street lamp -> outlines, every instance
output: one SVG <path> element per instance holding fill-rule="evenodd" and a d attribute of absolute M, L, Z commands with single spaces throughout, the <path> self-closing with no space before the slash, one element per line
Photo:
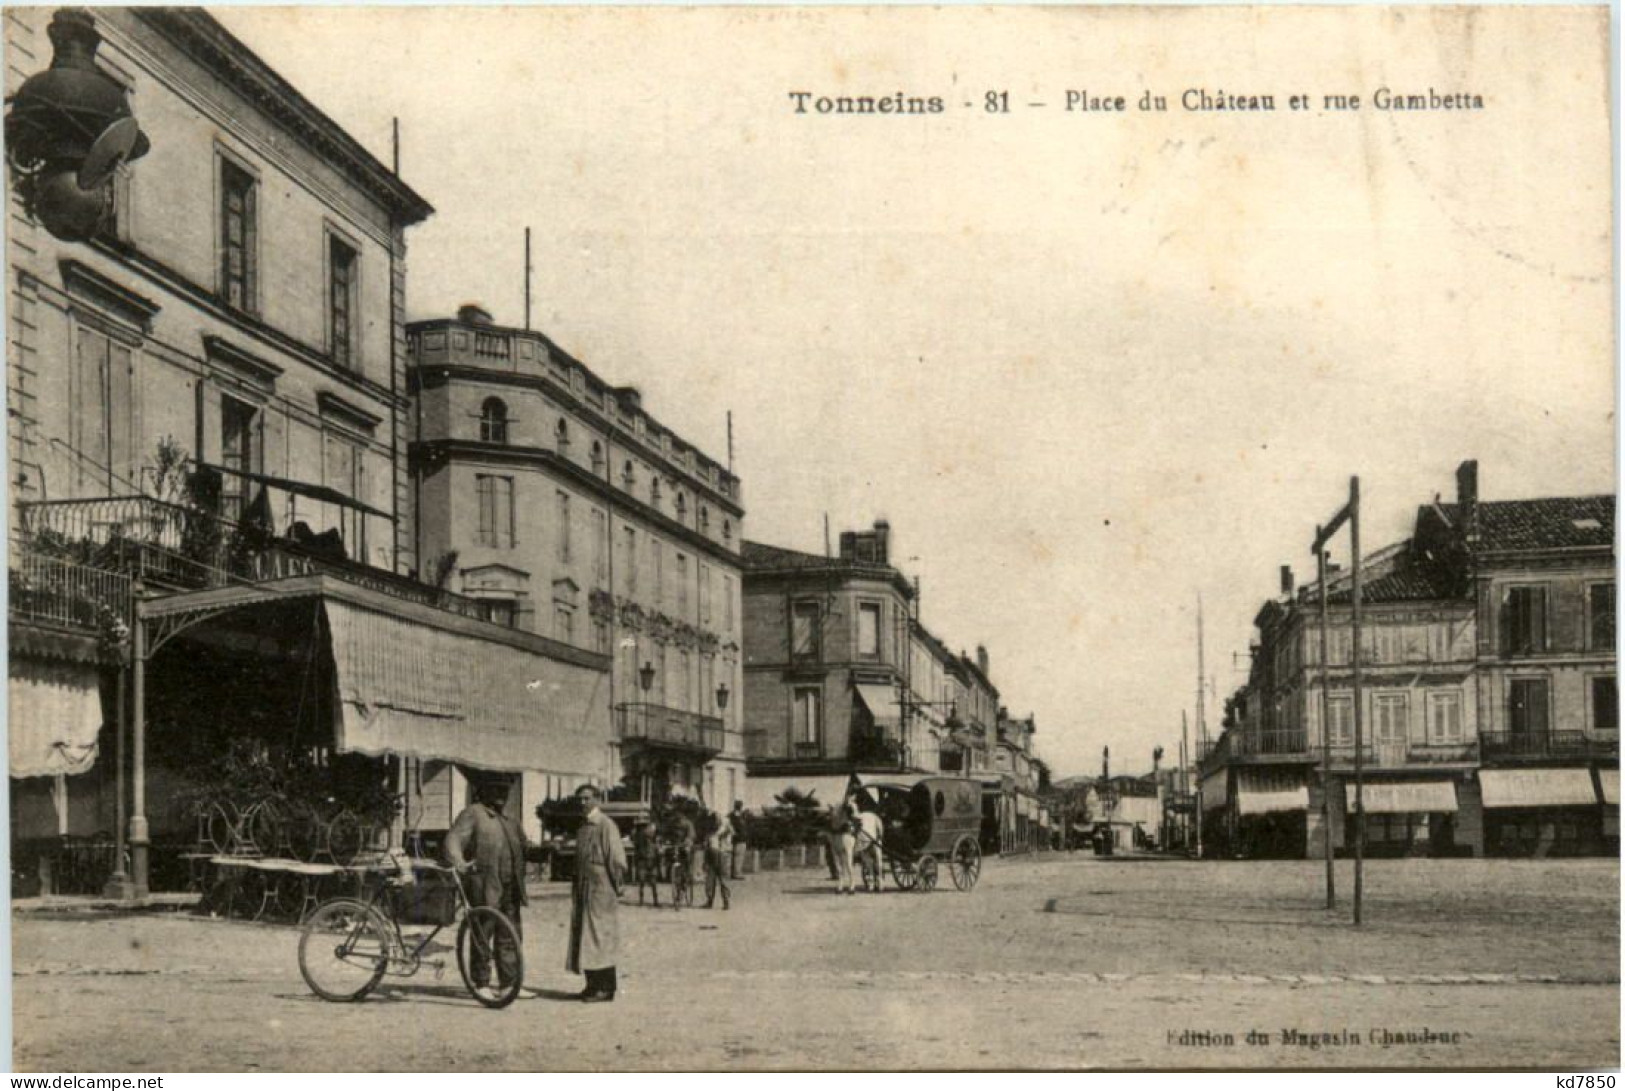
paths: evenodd
<path fill-rule="evenodd" d="M 725 682 L 718 685 L 715 696 L 717 706 L 719 710 L 725 710 L 727 706 L 730 693 L 729 688 Z"/>
<path fill-rule="evenodd" d="M 646 661 L 644 665 L 638 672 L 640 686 L 643 692 L 647 694 L 651 690 L 655 675 L 655 669 L 650 661 Z"/>

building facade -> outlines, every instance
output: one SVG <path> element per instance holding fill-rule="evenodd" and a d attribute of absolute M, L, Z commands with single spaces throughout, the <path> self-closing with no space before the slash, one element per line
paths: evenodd
<path fill-rule="evenodd" d="M 482 603 L 493 621 L 611 659 L 609 684 L 598 698 L 614 722 L 589 765 L 548 756 L 542 739 L 539 764 L 526 774 L 528 799 L 560 798 L 584 778 L 604 781 L 638 798 L 660 801 L 672 792 L 702 796 L 709 806 L 727 808 L 742 795 L 745 747 L 740 729 L 743 511 L 739 478 L 645 412 L 636 388 L 611 386 L 540 333 L 496 325 L 479 307 L 464 307 L 456 318 L 411 323 L 408 329 L 413 426 L 410 454 L 416 547 L 438 583 Z"/>
<path fill-rule="evenodd" d="M 1418 511 L 1413 537 L 1364 560 L 1360 662 L 1365 851 L 1377 856 L 1581 853 L 1617 844 L 1617 707 L 1614 695 L 1612 497 L 1479 502 L 1476 464 L 1469 461 L 1459 470 L 1457 504 L 1429 504 Z M 1284 573 L 1282 595 L 1259 610 L 1249 683 L 1229 702 L 1225 730 L 1201 763 L 1205 845 L 1219 854 L 1301 856 L 1351 849 L 1350 815 L 1355 811 L 1351 572 L 1333 572 L 1327 583 L 1327 653 L 1324 671 L 1318 585 L 1295 590 Z"/>

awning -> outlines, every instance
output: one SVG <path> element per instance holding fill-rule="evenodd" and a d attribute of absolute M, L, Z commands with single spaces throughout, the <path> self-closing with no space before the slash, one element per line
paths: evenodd
<path fill-rule="evenodd" d="M 93 767 L 97 756 L 98 734 L 103 722 L 97 667 L 85 664 L 13 658 L 10 664 L 7 717 L 11 777 L 51 776 L 82 773 Z"/>
<path fill-rule="evenodd" d="M 1228 803 L 1228 768 L 1220 768 L 1217 772 L 1201 778 L 1199 782 L 1199 789 L 1201 796 L 1201 806 L 1204 811 L 1222 808 Z"/>
<path fill-rule="evenodd" d="M 1362 789 L 1363 806 L 1366 813 L 1385 814 L 1424 813 L 1453 813 L 1457 811 L 1456 791 L 1452 780 L 1433 780 L 1379 782 L 1365 783 Z M 1353 800 L 1353 789 L 1351 784 L 1347 790 L 1347 798 Z"/>
<path fill-rule="evenodd" d="M 1273 775 L 1266 775 L 1244 769 L 1238 772 L 1238 812 L 1242 815 L 1258 815 L 1308 810 L 1308 789 L 1304 783 L 1293 784 Z"/>
<path fill-rule="evenodd" d="M 1619 802 L 1619 769 L 1600 769 L 1599 774 L 1601 793 L 1603 803 L 1617 806 Z"/>
<path fill-rule="evenodd" d="M 926 778 L 928 774 L 920 773 L 907 773 L 900 772 L 878 774 L 864 773 L 854 774 L 861 786 L 868 787 L 875 785 L 893 785 L 910 788 Z"/>
<path fill-rule="evenodd" d="M 1596 790 L 1588 768 L 1556 768 L 1554 769 L 1480 770 L 1479 777 L 1484 808 L 1515 808 L 1555 806 L 1589 806 L 1598 803 Z"/>
<path fill-rule="evenodd" d="M 552 769 L 588 772 L 604 768 L 610 736 L 603 673 L 491 640 L 485 640 L 328 598 L 324 602 L 343 713 L 336 737 L 339 750 L 376 755 L 392 754 L 451 761 L 493 770 Z"/>
<path fill-rule="evenodd" d="M 350 497 L 331 487 L 203 462 L 196 462 L 199 467 L 231 475 L 297 495 L 322 502 L 350 508 L 367 514 L 387 518 L 394 518 L 389 514 Z"/>
<path fill-rule="evenodd" d="M 855 683 L 854 688 L 868 709 L 877 727 L 896 727 L 900 719 L 898 700 L 895 689 L 891 685 Z"/>

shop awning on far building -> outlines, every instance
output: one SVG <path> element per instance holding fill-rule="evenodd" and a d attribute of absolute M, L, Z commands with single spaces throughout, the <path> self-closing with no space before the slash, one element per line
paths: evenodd
<path fill-rule="evenodd" d="M 1308 790 L 1305 783 L 1292 781 L 1260 771 L 1243 769 L 1238 771 L 1237 797 L 1238 811 L 1242 816 L 1301 811 L 1308 809 Z"/>
<path fill-rule="evenodd" d="M 1455 813 L 1458 809 L 1455 788 L 1452 781 L 1445 779 L 1430 780 L 1370 782 L 1363 785 L 1363 806 L 1366 813 L 1383 814 L 1427 813 Z M 1354 797 L 1352 785 L 1347 785 L 1347 799 L 1352 803 Z"/>
<path fill-rule="evenodd" d="M 883 684 L 854 683 L 854 688 L 870 713 L 876 726 L 880 728 L 896 728 L 900 719 L 898 700 L 894 686 Z"/>
<path fill-rule="evenodd" d="M 1603 769 L 1598 772 L 1602 799 L 1603 803 L 1616 806 L 1619 804 L 1619 769 Z"/>
<path fill-rule="evenodd" d="M 1517 769 L 1481 770 L 1479 776 L 1484 808 L 1515 808 L 1596 805 L 1598 795 L 1588 768 L 1550 768 L 1545 769 Z"/>

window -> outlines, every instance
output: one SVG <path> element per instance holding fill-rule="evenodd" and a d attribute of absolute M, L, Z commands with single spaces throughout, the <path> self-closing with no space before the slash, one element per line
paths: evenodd
<path fill-rule="evenodd" d="M 623 485 L 626 490 L 630 492 L 634 489 L 636 481 L 634 464 L 630 459 L 624 463 L 622 475 Z"/>
<path fill-rule="evenodd" d="M 1593 650 L 1610 651 L 1615 650 L 1615 586 L 1612 582 L 1594 584 L 1589 587 L 1589 620 L 1590 646 Z"/>
<path fill-rule="evenodd" d="M 698 524 L 700 533 L 709 535 L 710 521 L 708 506 L 701 504 L 698 509 Z"/>
<path fill-rule="evenodd" d="M 557 421 L 555 432 L 556 449 L 559 454 L 567 454 L 570 444 L 569 427 L 567 421 L 562 417 Z"/>
<path fill-rule="evenodd" d="M 677 585 L 677 608 L 679 616 L 682 620 L 687 620 L 688 601 L 688 574 L 687 559 L 685 555 L 678 553 L 675 558 L 675 574 Z"/>
<path fill-rule="evenodd" d="M 604 467 L 604 456 L 602 446 L 600 442 L 595 440 L 592 444 L 590 453 L 592 470 L 595 474 L 602 474 Z"/>
<path fill-rule="evenodd" d="M 221 464 L 226 470 L 253 473 L 259 473 L 257 408 L 230 397 L 223 397 L 221 403 Z M 240 521 L 246 508 L 250 491 L 250 482 L 238 473 L 229 472 L 221 476 L 221 515 L 231 520 Z"/>
<path fill-rule="evenodd" d="M 517 627 L 517 603 L 511 599 L 487 599 L 480 601 L 480 611 L 486 620 L 511 628 Z"/>
<path fill-rule="evenodd" d="M 723 575 L 723 611 L 724 615 L 723 632 L 731 635 L 734 628 L 734 582 L 732 577 L 728 575 Z"/>
<path fill-rule="evenodd" d="M 814 688 L 798 688 L 794 690 L 792 735 L 798 753 L 816 752 L 820 746 L 822 734 L 820 690 Z"/>
<path fill-rule="evenodd" d="M 1502 611 L 1502 649 L 1504 654 L 1530 654 L 1542 652 L 1546 647 L 1546 588 L 1525 586 L 1507 589 Z"/>
<path fill-rule="evenodd" d="M 611 636 L 609 623 L 605 620 L 595 618 L 592 624 L 593 634 L 593 649 L 601 655 L 608 655 L 611 651 Z"/>
<path fill-rule="evenodd" d="M 863 657 L 878 658 L 880 654 L 880 629 L 881 607 L 879 603 L 860 603 L 858 615 L 858 654 Z"/>
<path fill-rule="evenodd" d="M 331 432 L 324 435 L 323 483 L 353 499 L 360 500 L 366 496 L 364 450 L 361 445 L 343 436 Z M 367 547 L 366 534 L 366 516 L 362 511 L 346 506 L 339 506 L 336 521 L 347 550 L 347 557 L 365 560 Z"/>
<path fill-rule="evenodd" d="M 572 559 L 570 498 L 568 494 L 562 491 L 556 492 L 557 550 L 558 561 L 562 564 L 569 564 Z"/>
<path fill-rule="evenodd" d="M 821 626 L 821 609 L 818 600 L 803 600 L 793 603 L 792 610 L 791 654 L 793 659 L 805 659 L 816 660 L 820 658 L 821 650 L 820 630 Z"/>
<path fill-rule="evenodd" d="M 593 531 L 594 573 L 596 586 L 602 587 L 607 584 L 609 560 L 608 551 L 608 534 L 606 513 L 601 509 L 594 508 L 593 513 Z"/>
<path fill-rule="evenodd" d="M 479 474 L 475 476 L 479 516 L 477 539 L 479 545 L 497 548 L 512 548 L 515 544 L 514 499 L 514 479 L 510 477 Z"/>
<path fill-rule="evenodd" d="M 653 580 L 652 591 L 653 600 L 657 609 L 663 609 L 666 601 L 666 591 L 664 565 L 664 552 L 663 543 L 657 538 L 651 537 L 649 542 L 652 559 Z"/>
<path fill-rule="evenodd" d="M 698 595 L 699 625 L 708 627 L 711 623 L 711 568 L 700 563 L 697 567 L 698 583 Z"/>
<path fill-rule="evenodd" d="M 335 237 L 328 236 L 329 288 L 328 312 L 329 320 L 329 346 L 331 357 L 336 365 L 347 370 L 356 367 L 356 326 L 359 256 L 356 250 Z"/>
<path fill-rule="evenodd" d="M 1618 730 L 1618 705 L 1616 676 L 1611 675 L 1597 676 L 1592 679 L 1593 729 L 1597 731 L 1605 731 L 1614 732 Z"/>
<path fill-rule="evenodd" d="M 1525 736 L 1543 736 L 1547 733 L 1549 721 L 1548 688 L 1547 680 L 1526 678 L 1510 680 L 1508 695 L 1508 731 L 1514 735 Z"/>
<path fill-rule="evenodd" d="M 679 491 L 675 494 L 674 505 L 677 518 L 682 521 L 686 516 L 686 499 L 683 493 Z"/>
<path fill-rule="evenodd" d="M 637 589 L 636 540 L 635 528 L 629 527 L 623 527 L 623 554 L 624 584 L 626 592 L 629 596 L 635 594 Z"/>
<path fill-rule="evenodd" d="M 655 685 L 653 703 L 662 706 L 667 705 L 667 695 L 670 690 L 668 682 L 668 673 L 669 667 L 666 644 L 657 642 L 654 649 Z"/>
<path fill-rule="evenodd" d="M 116 490 L 114 475 L 127 473 L 134 454 L 132 402 L 133 350 L 97 330 L 79 326 L 73 370 L 70 380 L 69 444 L 79 457 L 72 459 L 72 475 L 81 490 L 104 489 L 110 494 Z"/>
<path fill-rule="evenodd" d="M 569 644 L 574 644 L 573 617 L 573 612 L 569 607 L 555 604 L 554 633 L 555 639 L 561 642 Z"/>
<path fill-rule="evenodd" d="M 1453 658 L 1452 643 L 1452 623 L 1448 622 L 1435 622 L 1428 626 L 1429 657 L 1432 662 L 1448 662 Z"/>
<path fill-rule="evenodd" d="M 220 292 L 227 304 L 242 311 L 255 312 L 257 296 L 257 201 L 255 180 L 249 173 L 223 158 L 220 162 L 221 196 L 221 247 Z"/>
<path fill-rule="evenodd" d="M 1353 706 L 1351 697 L 1331 697 L 1328 702 L 1329 726 L 1329 739 L 1332 746 L 1352 746 L 1354 741 L 1353 732 Z"/>
<path fill-rule="evenodd" d="M 679 650 L 676 659 L 676 666 L 678 678 L 675 695 L 679 702 L 678 707 L 685 711 L 692 711 L 693 703 L 691 667 L 691 658 L 689 652 L 685 650 Z"/>
<path fill-rule="evenodd" d="M 503 444 L 508 442 L 508 422 L 507 407 L 501 398 L 491 397 L 483 400 L 480 419 L 480 441 L 485 442 Z"/>
<path fill-rule="evenodd" d="M 1428 695 L 1428 742 L 1436 745 L 1457 744 L 1463 741 L 1461 694 L 1457 693 L 1436 693 Z"/>
<path fill-rule="evenodd" d="M 661 486 L 658 474 L 652 474 L 650 480 L 650 505 L 658 509 L 661 501 Z"/>

